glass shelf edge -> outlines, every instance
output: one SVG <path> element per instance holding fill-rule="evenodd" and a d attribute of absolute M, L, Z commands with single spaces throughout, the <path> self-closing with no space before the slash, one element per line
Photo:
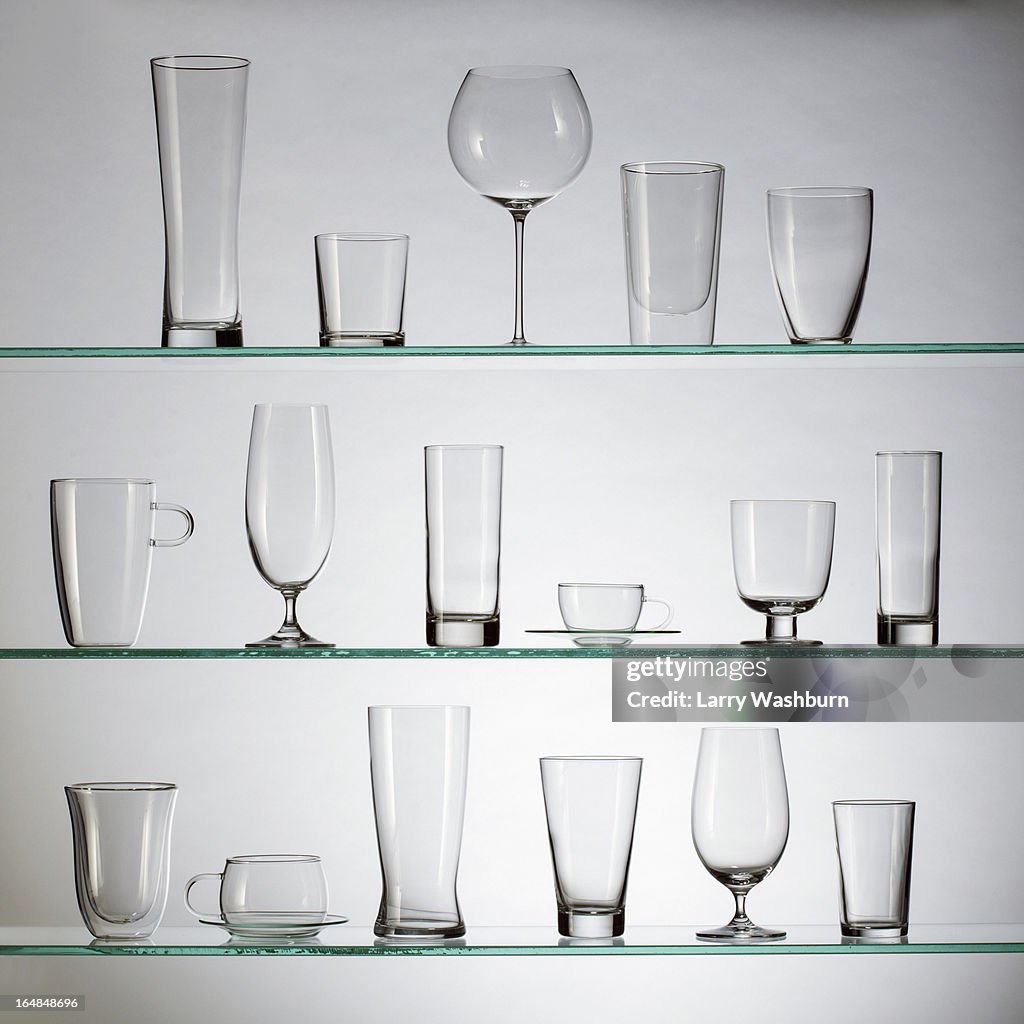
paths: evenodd
<path fill-rule="evenodd" d="M 368 648 L 346 647 L 322 649 L 194 648 L 0 648 L 0 660 L 386 660 L 412 660 L 505 659 L 512 660 L 559 659 L 604 660 L 667 657 L 679 658 L 752 659 L 947 659 L 978 659 L 983 658 L 1024 659 L 1024 646 L 945 645 L 934 647 L 880 647 L 873 645 L 835 645 L 787 650 L 778 648 L 726 645 L 687 646 L 667 645 L 620 648 L 531 647 L 519 646 L 485 648 Z"/>
<path fill-rule="evenodd" d="M 642 358 L 672 356 L 718 357 L 739 356 L 830 356 L 1024 354 L 1024 342 L 944 342 L 940 343 L 891 343 L 809 346 L 781 344 L 746 344 L 699 346 L 637 346 L 614 344 L 499 346 L 477 345 L 431 345 L 382 348 L 321 348 L 317 346 L 172 349 L 157 347 L 0 347 L 0 359 L 168 358 L 172 359 L 305 358 L 349 359 L 370 358 L 398 359 L 424 357 L 507 358 L 621 356 Z"/>

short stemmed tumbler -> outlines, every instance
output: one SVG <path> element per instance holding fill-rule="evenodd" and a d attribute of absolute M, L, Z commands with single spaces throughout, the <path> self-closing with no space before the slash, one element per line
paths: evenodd
<path fill-rule="evenodd" d="M 736 500 L 731 502 L 731 522 L 734 571 L 738 594 L 749 607 L 768 616 L 765 639 L 743 641 L 751 645 L 774 644 L 820 645 L 820 641 L 797 639 L 795 616 L 816 606 L 824 595 L 830 577 L 836 505 L 832 501 L 770 500 Z"/>
<path fill-rule="evenodd" d="M 860 309 L 869 266 L 873 215 L 873 191 L 866 187 L 821 187 L 771 188 L 767 194 L 767 225 L 771 266 L 779 305 L 792 344 L 849 344 Z"/>
<path fill-rule="evenodd" d="M 250 550 L 258 571 L 269 585 L 281 592 L 285 601 L 285 616 L 281 627 L 272 635 L 247 647 L 334 647 L 309 636 L 298 623 L 295 612 L 296 599 L 322 568 L 330 552 L 335 518 L 334 468 L 328 407 L 322 405 L 259 404 L 254 407 L 246 483 L 246 524 Z"/>
<path fill-rule="evenodd" d="M 539 66 L 501 66 L 470 69 L 453 103 L 448 125 L 449 152 L 456 169 L 471 188 L 506 208 L 514 219 L 516 250 L 514 346 L 527 344 L 523 332 L 523 235 L 525 218 L 531 210 L 554 197 L 577 179 L 588 159 L 593 138 L 589 109 L 573 74 L 568 68 Z"/>
<path fill-rule="evenodd" d="M 772 728 L 723 727 L 702 729 L 692 797 L 691 823 L 694 846 L 705 868 L 734 894 L 735 914 L 727 926 L 699 930 L 696 937 L 711 941 L 742 942 L 785 938 L 785 931 L 757 926 L 746 916 L 745 901 L 750 890 L 774 870 L 786 846 L 789 828 L 788 794 L 778 729 Z"/>

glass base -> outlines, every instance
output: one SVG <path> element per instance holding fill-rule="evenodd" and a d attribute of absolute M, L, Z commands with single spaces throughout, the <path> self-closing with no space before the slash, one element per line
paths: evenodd
<path fill-rule="evenodd" d="M 751 923 L 744 925 L 728 925 L 717 928 L 702 929 L 696 932 L 696 937 L 700 940 L 729 943 L 739 943 L 782 940 L 786 937 L 786 932 L 782 930 L 761 927 Z"/>
<path fill-rule="evenodd" d="M 162 347 L 177 348 L 224 348 L 243 347 L 242 324 L 187 324 L 173 325 L 164 323 L 162 335 Z"/>
<path fill-rule="evenodd" d="M 431 940 L 457 938 L 464 936 L 466 932 L 465 924 L 462 920 L 446 922 L 434 920 L 421 920 L 414 918 L 404 918 L 396 922 L 378 920 L 374 925 L 374 935 L 383 938 L 419 940 Z"/>
<path fill-rule="evenodd" d="M 852 343 L 852 336 L 847 337 L 831 338 L 798 338 L 790 337 L 790 343 L 796 345 L 846 345 Z"/>
<path fill-rule="evenodd" d="M 822 645 L 822 641 L 793 637 L 795 638 L 761 637 L 763 638 L 740 641 L 742 646 L 781 646 L 794 647 L 806 646 L 810 647 Z"/>
<path fill-rule="evenodd" d="M 280 630 L 260 641 L 246 643 L 246 648 L 269 648 L 298 649 L 315 648 L 330 649 L 335 647 L 334 643 L 320 641 L 301 629 L 297 631 L 290 631 Z"/>
<path fill-rule="evenodd" d="M 492 647 L 499 645 L 500 627 L 500 620 L 498 616 L 473 618 L 445 616 L 433 616 L 428 614 L 426 621 L 426 642 L 428 646 L 459 648 L 484 647 Z"/>
<path fill-rule="evenodd" d="M 908 934 L 908 925 L 893 924 L 863 925 L 851 925 L 842 923 L 840 929 L 843 937 L 865 940 L 897 940 Z"/>
<path fill-rule="evenodd" d="M 340 348 L 353 347 L 402 347 L 406 344 L 404 332 L 385 333 L 371 332 L 320 332 L 320 347 Z"/>
<path fill-rule="evenodd" d="M 563 908 L 559 908 L 557 918 L 558 934 L 571 938 L 598 939 L 617 937 L 624 934 L 625 916 L 624 907 L 608 912 L 587 912 Z"/>
<path fill-rule="evenodd" d="M 877 615 L 877 643 L 882 646 L 936 646 L 938 642 L 938 620 L 929 618 Z"/>

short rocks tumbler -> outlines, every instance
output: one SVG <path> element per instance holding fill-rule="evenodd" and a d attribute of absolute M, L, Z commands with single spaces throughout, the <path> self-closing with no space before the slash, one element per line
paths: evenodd
<path fill-rule="evenodd" d="M 503 448 L 499 445 L 438 445 L 425 448 L 425 469 L 427 564 L 426 643 L 433 647 L 495 647 L 499 642 L 499 568 Z"/>

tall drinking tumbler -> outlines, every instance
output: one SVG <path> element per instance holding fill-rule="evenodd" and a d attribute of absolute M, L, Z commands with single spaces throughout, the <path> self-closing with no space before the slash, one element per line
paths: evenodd
<path fill-rule="evenodd" d="M 725 168 L 718 164 L 697 162 L 638 162 L 622 165 L 621 172 L 630 335 L 632 345 L 712 345 L 716 303 Z"/>
<path fill-rule="evenodd" d="M 236 347 L 242 345 L 238 274 L 238 219 L 249 63 L 245 58 L 201 55 L 156 57 L 151 62 L 160 163 L 165 232 L 165 277 L 162 345 L 166 347 Z"/>
<path fill-rule="evenodd" d="M 771 188 L 767 193 L 767 224 L 770 259 L 778 302 L 792 344 L 828 343 L 835 344 L 850 343 L 860 308 L 868 272 L 873 222 L 873 192 L 869 187 L 820 187 Z"/>
<path fill-rule="evenodd" d="M 876 454 L 876 540 L 878 588 L 877 637 L 879 645 L 936 645 L 938 641 L 938 614 L 942 453 L 935 451 L 919 452 L 880 452 Z"/>
<path fill-rule="evenodd" d="M 623 935 L 625 920 L 625 899 L 642 765 L 641 757 L 544 757 L 539 760 L 554 872 L 559 934 L 572 937 L 603 938 Z"/>
<path fill-rule="evenodd" d="M 51 480 L 50 493 L 52 548 L 58 598 L 66 640 L 74 647 L 128 647 L 135 643 L 141 627 L 148 591 L 153 547 L 178 547 L 192 535 L 194 522 L 190 512 L 178 504 L 157 502 L 154 481 L 141 479 L 96 478 Z M 169 540 L 154 537 L 156 511 L 174 511 L 184 519 L 184 533 Z"/>
<path fill-rule="evenodd" d="M 499 568 L 503 448 L 499 445 L 442 445 L 425 447 L 425 469 L 427 564 L 426 644 L 443 647 L 495 647 L 499 642 Z"/>
<path fill-rule="evenodd" d="M 372 791 L 382 877 L 382 897 L 373 932 L 380 937 L 451 938 L 466 934 L 456 889 L 464 817 L 469 748 L 470 707 L 461 706 L 375 706 L 368 709 Z"/>
<path fill-rule="evenodd" d="M 908 933 L 910 889 L 915 802 L 903 800 L 850 800 L 833 802 L 833 808 L 840 876 L 840 921 L 842 934 L 850 937 L 892 939 Z"/>
<path fill-rule="evenodd" d="M 177 787 L 168 783 L 130 782 L 76 784 L 65 788 L 72 823 L 77 901 L 88 931 L 100 939 L 138 939 L 150 936 L 163 916 L 168 890 L 170 837 Z"/>

